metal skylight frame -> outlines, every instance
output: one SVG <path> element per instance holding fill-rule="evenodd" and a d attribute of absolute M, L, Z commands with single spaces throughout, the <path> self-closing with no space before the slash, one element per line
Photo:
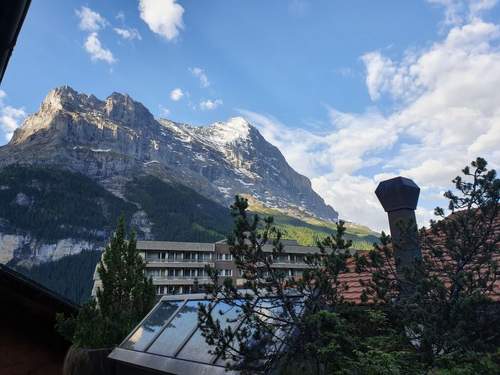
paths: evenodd
<path fill-rule="evenodd" d="M 213 355 L 209 363 L 198 362 L 196 361 L 178 358 L 177 356 L 199 328 L 198 322 L 176 348 L 173 356 L 146 352 L 167 328 L 183 308 L 189 301 L 210 302 L 211 299 L 205 294 L 188 294 L 186 295 L 175 295 L 163 296 L 151 311 L 131 332 L 123 341 L 109 356 L 109 358 L 123 363 L 172 374 L 191 374 L 220 375 L 226 374 L 231 375 L 237 375 L 239 372 L 231 371 L 226 371 L 225 366 L 217 365 L 218 355 Z M 123 347 L 139 328 L 141 328 L 146 321 L 163 302 L 174 302 L 179 301 L 179 305 L 172 315 L 165 321 L 161 328 L 149 341 L 145 346 L 144 350 L 136 350 Z M 214 308 L 219 304 L 218 303 L 212 307 Z"/>
<path fill-rule="evenodd" d="M 108 357 L 121 363 L 124 365 L 137 366 L 171 374 L 187 374 L 221 375 L 225 374 L 236 375 L 240 373 L 237 371 L 227 371 L 224 365 L 219 363 L 223 356 L 212 354 L 208 362 L 180 358 L 179 355 L 200 328 L 198 321 L 194 326 L 173 351 L 174 355 L 167 355 L 148 352 L 151 347 L 164 332 L 181 311 L 190 301 L 207 302 L 213 301 L 213 299 L 205 294 L 189 294 L 185 295 L 175 295 L 163 296 L 151 311 L 131 332 L 123 341 Z M 146 322 L 164 302 L 180 302 L 175 310 L 162 325 L 162 326 L 149 340 L 144 346 L 144 350 L 138 350 L 124 347 L 137 330 L 144 326 Z M 240 329 L 245 320 L 235 322 L 234 329 L 235 332 Z M 224 303 L 224 299 L 220 299 L 212 308 L 211 313 L 219 304 Z M 260 298 L 255 298 L 253 304 L 257 304 Z"/>

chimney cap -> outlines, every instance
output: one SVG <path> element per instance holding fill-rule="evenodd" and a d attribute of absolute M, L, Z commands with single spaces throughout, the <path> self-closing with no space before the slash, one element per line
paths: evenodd
<path fill-rule="evenodd" d="M 403 209 L 416 210 L 420 189 L 411 179 L 400 176 L 380 182 L 375 192 L 376 195 L 386 212 L 390 212 Z"/>

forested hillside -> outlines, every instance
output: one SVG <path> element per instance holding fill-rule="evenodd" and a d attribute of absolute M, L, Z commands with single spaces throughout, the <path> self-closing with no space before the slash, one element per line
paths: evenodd
<path fill-rule="evenodd" d="M 142 208 L 153 223 L 152 227 L 153 237 L 157 240 L 205 242 L 212 242 L 223 239 L 231 229 L 232 220 L 228 209 L 206 198 L 189 188 L 175 183 L 168 184 L 153 176 L 144 176 L 135 178 L 126 185 L 126 199 L 136 203 Z"/>
<path fill-rule="evenodd" d="M 101 255 L 101 251 L 84 251 L 78 254 L 69 255 L 55 261 L 38 264 L 28 268 L 24 266 L 8 264 L 12 267 L 37 282 L 54 291 L 79 304 L 87 301 L 90 297 L 93 284 L 93 275 L 97 264 Z"/>
<path fill-rule="evenodd" d="M 79 303 L 89 297 L 92 285 L 92 276 L 99 257 L 100 251 L 86 251 L 41 264 L 36 260 L 40 247 L 65 238 L 85 240 L 95 249 L 102 249 L 116 225 L 119 216 L 123 214 L 132 229 L 137 230 L 139 238 L 144 237 L 145 229 L 133 218 L 139 211 L 143 212 L 150 231 L 148 235 L 150 239 L 172 241 L 212 242 L 223 239 L 232 229 L 232 220 L 228 208 L 206 198 L 188 187 L 174 183 L 168 183 L 150 175 L 137 176 L 127 182 L 122 198 L 114 195 L 97 182 L 80 174 L 54 168 L 41 168 L 16 165 L 0 169 L 0 234 L 10 233 L 28 235 L 39 248 L 30 248 L 26 244 L 13 252 L 14 257 L 9 264 L 35 280 Z M 314 245 L 316 241 L 334 232 L 335 224 L 307 216 L 296 217 L 253 203 L 252 210 L 260 214 L 274 216 L 276 225 L 284 232 L 284 238 L 293 239 L 304 245 Z M 348 226 L 348 237 L 354 241 L 354 248 L 367 249 L 377 238 L 375 233 L 361 226 Z M 8 245 L 0 241 L 0 252 Z"/>
<path fill-rule="evenodd" d="M 90 240 L 102 240 L 105 236 L 115 225 L 119 216 L 123 213 L 128 219 L 137 208 L 133 205 L 117 197 L 89 178 L 80 174 L 53 168 L 41 168 L 11 165 L 0 170 L 0 218 L 2 225 L 2 232 L 19 233 L 29 233 L 32 237 L 49 242 L 64 238 L 74 238 Z"/>
<path fill-rule="evenodd" d="M 151 223 L 153 239 L 168 240 L 210 242 L 222 239 L 230 229 L 232 223 L 228 209 L 206 198 L 189 188 L 175 183 L 168 184 L 153 176 L 139 176 L 127 183 L 125 193 L 125 199 L 117 197 L 95 181 L 83 175 L 59 169 L 22 166 L 8 166 L 0 171 L 0 228 L 2 233 L 27 233 L 40 241 L 53 242 L 63 238 L 72 238 L 105 241 L 116 225 L 119 215 L 123 215 L 130 224 L 133 214 L 142 209 Z M 132 229 L 138 229 L 141 238 L 141 231 L 132 224 Z"/>

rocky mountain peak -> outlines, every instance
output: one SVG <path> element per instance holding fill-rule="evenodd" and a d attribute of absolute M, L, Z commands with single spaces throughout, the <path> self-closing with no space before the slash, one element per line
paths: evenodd
<path fill-rule="evenodd" d="M 69 86 L 61 86 L 50 91 L 45 98 L 42 103 L 42 110 L 56 110 L 61 109 L 68 104 L 72 104 L 76 101 L 79 94 L 73 89 Z"/>
<path fill-rule="evenodd" d="M 213 143 L 222 146 L 235 143 L 241 143 L 242 141 L 249 140 L 253 134 L 253 133 L 258 132 L 247 120 L 242 117 L 234 117 L 224 122 L 217 122 L 207 127 L 198 128 L 198 132 L 202 134 Z"/>
<path fill-rule="evenodd" d="M 69 86 L 61 86 L 50 91 L 42 103 L 40 110 L 42 114 L 50 115 L 62 111 L 82 114 L 94 112 L 101 113 L 104 118 L 107 118 L 115 122 L 121 123 L 133 128 L 138 126 L 149 125 L 155 122 L 154 117 L 144 105 L 139 102 L 133 100 L 129 95 L 115 92 L 106 98 L 104 101 L 100 100 L 93 95 L 88 95 L 78 92 Z"/>
<path fill-rule="evenodd" d="M 60 110 L 64 110 L 73 112 L 99 108 L 103 103 L 93 95 L 88 95 L 79 93 L 70 86 L 65 85 L 54 89 L 49 92 L 43 101 L 40 110 L 43 112 L 54 112 Z"/>
<path fill-rule="evenodd" d="M 325 204 L 324 200 L 312 190 L 310 180 L 296 172 L 287 162 L 279 149 L 267 142 L 257 129 L 241 116 L 207 126 L 197 127 L 162 119 L 156 120 L 146 107 L 125 94 L 114 93 L 104 100 L 98 100 L 95 96 L 78 93 L 70 87 L 64 86 L 52 90 L 44 100 L 40 111 L 28 117 L 21 127 L 17 129 L 10 143 L 0 149 L 0 166 L 16 163 L 58 165 L 101 181 L 113 191 L 123 195 L 127 180 L 139 174 L 153 174 L 170 181 L 175 181 L 195 189 L 203 195 L 226 206 L 231 203 L 235 194 L 249 194 L 267 206 L 287 210 L 299 210 L 327 220 L 336 220 L 338 216 L 333 208 Z"/>
<path fill-rule="evenodd" d="M 230 119 L 225 122 L 218 122 L 212 125 L 213 127 L 220 128 L 224 128 L 235 132 L 242 137 L 247 136 L 249 131 L 252 126 L 250 124 L 246 119 L 240 116 L 230 118 Z"/>
<path fill-rule="evenodd" d="M 140 103 L 135 101 L 128 95 L 114 92 L 105 100 L 104 111 L 109 118 L 113 120 L 133 125 L 142 122 L 150 123 L 154 121 L 154 117 L 145 106 Z"/>

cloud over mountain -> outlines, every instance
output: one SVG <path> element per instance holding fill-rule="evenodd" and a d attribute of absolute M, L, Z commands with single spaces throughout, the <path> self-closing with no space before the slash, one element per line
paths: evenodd
<path fill-rule="evenodd" d="M 458 174 L 461 168 L 477 156 L 485 157 L 494 169 L 500 162 L 500 89 L 500 25 L 480 19 L 478 15 L 496 2 L 467 2 L 467 16 L 462 23 L 456 21 L 442 38 L 428 47 L 407 50 L 401 58 L 387 56 L 380 51 L 369 51 L 361 57 L 366 70 L 366 86 L 374 105 L 361 113 L 345 112 L 329 107 L 331 130 L 323 133 L 286 126 L 270 116 L 243 111 L 259 128 L 265 137 L 282 149 L 292 166 L 310 177 L 314 188 L 329 202 L 334 202 L 344 218 L 368 224 L 377 229 L 386 228 L 386 220 L 374 195 L 374 189 L 380 180 L 396 175 L 403 175 L 413 179 L 422 187 L 420 218 L 422 224 L 431 217 L 432 207 L 426 205 L 451 184 L 451 179 Z M 382 111 L 377 104 L 383 99 L 392 103 L 390 111 Z"/>

